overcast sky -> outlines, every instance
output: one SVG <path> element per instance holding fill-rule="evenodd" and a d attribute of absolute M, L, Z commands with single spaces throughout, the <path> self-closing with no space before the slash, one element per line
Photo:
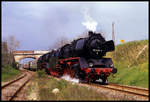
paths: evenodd
<path fill-rule="evenodd" d="M 86 12 L 93 20 L 97 22 L 96 31 L 101 31 L 105 33 L 106 40 L 111 40 L 112 28 L 112 22 L 115 21 L 115 34 L 116 44 L 119 44 L 122 39 L 126 42 L 135 40 L 139 40 L 148 39 L 148 2 L 2 2 L 2 40 L 9 38 L 7 37 L 14 34 L 15 38 L 21 42 L 20 48 L 17 50 L 47 50 L 51 46 L 53 46 L 60 37 L 64 36 L 69 39 L 73 39 L 87 30 L 85 26 L 82 23 L 86 21 L 84 13 Z"/>

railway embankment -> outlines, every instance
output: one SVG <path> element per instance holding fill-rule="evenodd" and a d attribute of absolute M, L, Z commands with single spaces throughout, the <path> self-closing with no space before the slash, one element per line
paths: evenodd
<path fill-rule="evenodd" d="M 132 91 L 131 89 L 128 93 L 126 90 L 122 90 L 126 88 L 124 87 L 123 89 L 117 90 L 114 88 L 114 89 L 110 89 L 110 87 L 112 87 L 112 85 L 88 84 L 83 84 L 79 83 L 76 81 L 67 81 L 61 78 L 51 77 L 53 76 L 43 75 L 39 76 L 38 72 L 31 80 L 27 90 L 26 89 L 27 96 L 27 100 L 38 100 L 42 101 L 49 100 L 78 100 L 76 101 L 83 100 L 100 100 L 98 101 L 105 100 L 126 100 L 147 100 L 147 96 L 146 98 L 141 96 L 136 96 Z M 45 73 L 41 72 L 39 73 L 43 73 L 43 74 Z M 107 88 L 108 86 L 109 88 Z M 114 84 L 113 86 L 114 87 Z"/>
<path fill-rule="evenodd" d="M 2 85 L 7 82 L 12 80 L 16 78 L 22 74 L 20 70 L 14 68 L 9 65 L 5 65 L 4 68 L 3 67 L 1 71 L 3 71 L 1 73 L 2 79 L 1 82 L 2 80 Z"/>
<path fill-rule="evenodd" d="M 4 84 L 4 85 L 1 86 L 2 90 L 2 100 L 7 100 L 8 101 L 12 100 L 16 100 L 17 97 L 17 101 L 19 99 L 24 100 L 24 98 L 26 98 L 21 96 L 26 93 L 22 92 L 24 93 L 20 93 L 23 89 L 24 87 L 29 81 L 34 73 L 35 72 L 31 72 L 24 70 L 21 71 L 25 73 L 21 73 L 23 74 L 21 75 L 15 79 L 9 82 Z"/>
<path fill-rule="evenodd" d="M 27 100 L 111 100 L 110 98 L 105 95 L 94 90 L 88 88 L 84 86 L 79 86 L 79 84 L 77 83 L 71 83 L 63 79 L 57 79 L 53 77 L 47 75 L 42 77 L 39 77 L 38 74 L 31 78 L 30 85 L 28 86 L 27 93 Z M 57 93 L 53 90 L 56 90 L 56 88 L 58 92 Z"/>
<path fill-rule="evenodd" d="M 143 40 L 139 41 L 133 41 L 118 45 L 115 47 L 115 51 L 107 54 L 107 57 L 112 57 L 114 64 L 114 65 L 118 70 L 117 75 L 116 73 L 115 78 L 111 76 L 108 78 L 109 82 L 111 82 L 124 85 L 128 85 L 141 87 L 148 88 L 148 72 L 149 70 L 148 65 L 149 67 L 148 59 L 149 55 L 148 54 L 148 40 Z"/>

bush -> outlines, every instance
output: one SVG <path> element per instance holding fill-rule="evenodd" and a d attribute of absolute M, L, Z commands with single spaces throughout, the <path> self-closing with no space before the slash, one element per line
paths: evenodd
<path fill-rule="evenodd" d="M 17 70 L 9 65 L 10 64 L 5 64 L 7 65 L 4 65 L 2 69 L 2 74 L 1 72 L 2 76 L 2 81 L 8 81 L 14 78 L 19 75 L 21 71 L 19 70 Z"/>
<path fill-rule="evenodd" d="M 44 69 L 40 70 L 37 70 L 37 73 L 38 77 L 45 77 L 46 75 L 46 73 Z"/>
<path fill-rule="evenodd" d="M 19 63 L 18 62 L 14 62 L 13 64 L 13 68 L 18 69 L 19 69 L 19 65 L 18 67 Z"/>

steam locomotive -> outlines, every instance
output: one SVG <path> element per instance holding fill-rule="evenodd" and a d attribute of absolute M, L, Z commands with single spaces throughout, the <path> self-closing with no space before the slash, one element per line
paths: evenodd
<path fill-rule="evenodd" d="M 67 44 L 56 50 L 57 49 L 55 49 L 50 52 L 43 55 L 38 59 L 37 63 L 37 67 L 38 69 L 42 69 L 44 68 L 47 73 L 47 74 L 58 77 L 62 77 L 63 75 L 67 74 L 74 78 L 78 78 L 80 81 L 81 82 L 94 82 L 99 79 L 101 79 L 103 84 L 107 84 L 107 78 L 112 72 L 113 74 L 117 73 L 117 70 L 114 66 L 111 58 L 104 58 L 107 52 L 114 51 L 115 49 L 114 43 L 113 40 L 106 41 L 103 36 L 99 33 L 94 33 L 96 32 L 89 31 L 88 33 L 88 37 L 82 38 L 80 38 L 71 42 L 70 44 Z"/>

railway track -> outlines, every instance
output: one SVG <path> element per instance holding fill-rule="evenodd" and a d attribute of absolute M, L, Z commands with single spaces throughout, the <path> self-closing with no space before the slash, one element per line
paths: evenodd
<path fill-rule="evenodd" d="M 149 97 L 149 90 L 145 88 L 134 87 L 125 85 L 122 85 L 110 83 L 108 87 L 110 86 L 121 90 L 125 90 L 132 93 L 137 94 L 142 96 Z"/>
<path fill-rule="evenodd" d="M 130 98 L 134 100 L 134 99 L 137 100 L 149 100 L 149 89 L 145 88 L 141 88 L 133 86 L 122 85 L 111 83 L 110 83 L 107 85 L 101 85 L 98 83 L 93 83 L 87 84 L 83 83 L 79 83 L 79 85 L 89 87 L 95 87 L 97 89 L 101 88 L 105 90 L 109 90 L 109 92 L 110 92 L 114 91 L 116 95 L 121 94 L 123 97 L 123 95 L 126 96 L 131 96 Z M 54 78 L 58 80 L 60 79 L 58 78 Z M 133 97 L 135 98 L 132 98 Z"/>
<path fill-rule="evenodd" d="M 141 88 L 129 86 L 116 84 L 111 83 L 108 85 L 101 85 L 93 83 L 92 83 L 89 85 L 99 88 L 103 88 L 117 91 L 118 92 L 123 93 L 130 96 L 131 95 L 138 97 L 140 99 L 144 100 L 148 100 L 149 98 L 149 90 L 145 88 Z"/>
<path fill-rule="evenodd" d="M 9 82 L 1 87 L 2 96 L 1 94 L 2 98 L 0 99 L 8 101 L 13 100 L 16 96 L 21 90 L 29 81 L 30 80 L 32 75 L 31 72 L 27 71 L 25 71 L 23 75 L 22 75 L 16 79 L 10 82 Z"/>

